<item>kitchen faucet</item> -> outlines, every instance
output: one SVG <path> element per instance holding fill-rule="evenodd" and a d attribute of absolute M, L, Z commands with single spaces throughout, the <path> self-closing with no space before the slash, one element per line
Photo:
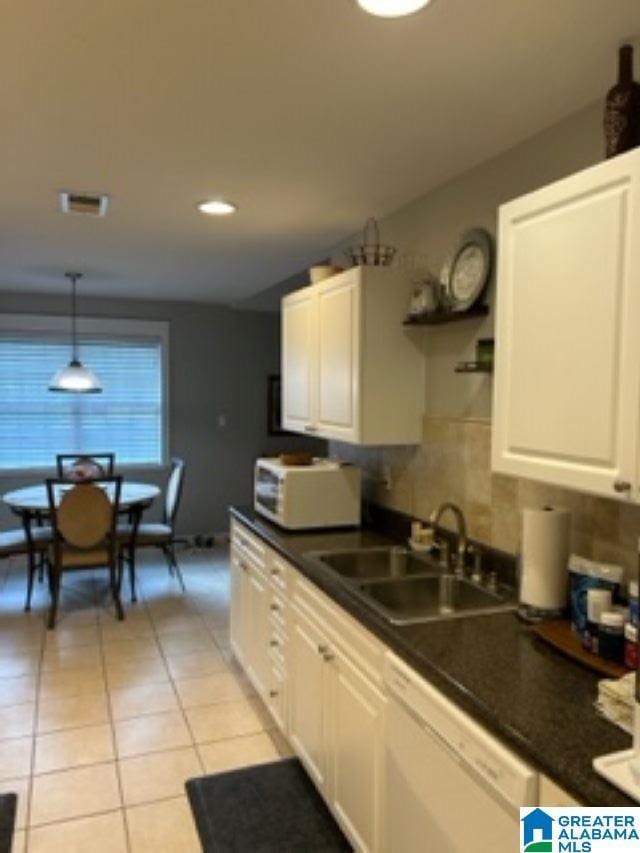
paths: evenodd
<path fill-rule="evenodd" d="M 437 530 L 441 517 L 446 511 L 450 511 L 456 519 L 457 525 L 458 540 L 457 555 L 454 564 L 454 573 L 459 576 L 464 574 L 465 563 L 467 552 L 467 527 L 464 513 L 458 505 L 452 502 L 444 502 L 437 509 L 433 511 L 429 519 L 429 522 L 434 531 Z M 445 541 L 440 543 L 440 547 L 444 547 L 444 552 L 448 563 L 448 542 Z"/>

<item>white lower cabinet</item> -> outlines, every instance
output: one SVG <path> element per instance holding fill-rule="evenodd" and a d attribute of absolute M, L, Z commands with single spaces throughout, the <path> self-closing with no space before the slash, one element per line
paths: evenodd
<path fill-rule="evenodd" d="M 334 811 L 359 849 L 371 851 L 380 849 L 383 787 L 383 750 L 385 701 L 383 695 L 342 655 L 337 652 L 330 664 L 332 693 L 330 729 L 331 780 L 330 795 Z"/>
<path fill-rule="evenodd" d="M 355 847 L 363 851 L 379 850 L 382 785 L 383 728 L 385 700 L 383 696 L 319 627 L 294 607 L 292 613 L 290 720 L 290 741 Z"/>
<path fill-rule="evenodd" d="M 267 577 L 251 566 L 248 571 L 248 605 L 247 610 L 249 643 L 246 658 L 249 671 L 257 691 L 262 697 L 266 697 L 269 691 L 270 673 L 270 662 L 267 638 L 269 634 L 269 589 Z"/>
<path fill-rule="evenodd" d="M 325 657 L 329 649 L 319 632 L 309 620 L 294 610 L 292 614 L 292 622 L 290 656 L 290 686 L 289 701 L 290 741 L 316 784 L 322 789 L 326 788 L 327 778 L 326 766 L 327 752 L 326 744 L 327 726 L 326 704 L 328 675 Z"/>
<path fill-rule="evenodd" d="M 248 630 L 249 578 L 242 557 L 236 548 L 231 550 L 230 567 L 230 584 L 231 588 L 230 609 L 230 640 L 233 651 L 238 660 L 245 666 L 248 644 Z"/>
<path fill-rule="evenodd" d="M 478 754 L 479 768 L 487 770 L 489 742 L 493 761 L 511 771 L 522 763 L 404 664 L 396 663 L 403 691 L 412 680 L 422 683 L 419 700 L 405 697 L 403 713 L 389 684 L 388 649 L 283 559 L 265 546 L 261 553 L 242 527 L 243 542 L 232 533 L 231 588 L 231 646 L 279 726 L 303 764 L 354 848 L 367 853 L 406 853 L 438 846 L 440 815 L 448 827 L 452 798 L 465 796 L 478 812 L 471 846 L 457 843 L 467 830 L 457 827 L 448 844 L 437 848 L 457 853 L 488 849 L 503 825 L 509 838 L 518 821 L 498 807 L 489 785 L 477 785 L 478 771 L 463 772 L 463 765 L 476 759 L 460 756 L 451 761 L 454 750 L 445 746 L 446 735 L 455 720 L 484 747 Z M 564 801 L 549 779 L 540 783 L 540 803 L 556 805 Z M 522 802 L 537 803 L 537 776 L 530 779 Z M 390 749 L 390 733 L 399 749 Z M 417 723 L 419 706 L 424 720 Z M 433 735 L 435 727 L 445 735 Z"/>

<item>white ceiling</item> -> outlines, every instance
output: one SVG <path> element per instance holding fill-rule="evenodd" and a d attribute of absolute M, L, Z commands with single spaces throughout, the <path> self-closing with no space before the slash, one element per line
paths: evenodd
<path fill-rule="evenodd" d="M 602 96 L 615 77 L 615 47 L 640 25 L 637 0 L 438 0 L 418 15 L 391 21 L 364 15 L 351 0 L 0 0 L 0 102 L 2 106 L 0 205 L 0 281 L 6 290 L 63 291 L 62 272 L 71 267 L 86 271 L 83 293 L 92 294 L 233 302 L 261 290 L 325 254 L 331 245 L 360 227 L 369 214 L 381 215 Z M 56 193 L 60 188 L 105 191 L 112 197 L 108 217 L 102 221 L 59 214 Z M 196 201 L 219 194 L 237 201 L 241 212 L 229 219 L 205 218 L 194 209 Z"/>

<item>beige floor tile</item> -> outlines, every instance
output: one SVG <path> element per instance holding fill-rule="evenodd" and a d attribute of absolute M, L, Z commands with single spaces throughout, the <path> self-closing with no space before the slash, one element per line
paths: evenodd
<path fill-rule="evenodd" d="M 201 853 L 201 847 L 189 805 L 185 797 L 133 807 L 126 810 L 131 853 Z"/>
<path fill-rule="evenodd" d="M 90 726 L 38 735 L 36 739 L 34 771 L 37 774 L 68 769 L 80 766 L 109 762 L 114 758 L 113 733 L 110 723 L 96 726 Z"/>
<path fill-rule="evenodd" d="M 14 706 L 4 707 L 0 708 L 0 739 L 16 738 L 33 734 L 35 715 L 35 703 L 30 702 Z"/>
<path fill-rule="evenodd" d="M 224 651 L 229 651 L 231 647 L 230 646 L 230 638 L 228 628 L 223 629 L 215 629 L 212 631 L 217 646 Z"/>
<path fill-rule="evenodd" d="M 169 681 L 169 676 L 164 662 L 160 659 L 143 659 L 139 660 L 120 661 L 107 664 L 106 669 L 109 690 L 130 688 L 146 684 L 161 683 Z"/>
<path fill-rule="evenodd" d="M 198 751 L 207 773 L 217 773 L 245 766 L 253 765 L 278 760 L 281 756 L 279 751 L 269 734 L 265 732 L 239 737 L 235 737 L 206 744 L 198 744 Z"/>
<path fill-rule="evenodd" d="M 154 622 L 156 632 L 161 638 L 167 634 L 178 633 L 186 631 L 200 631 L 203 627 L 203 622 L 199 615 L 193 616 L 179 615 L 177 616 L 170 616 L 165 619 L 160 619 Z"/>
<path fill-rule="evenodd" d="M 37 678 L 34 676 L 23 676 L 14 678 L 4 678 L 0 679 L 0 707 L 12 706 L 34 701 L 36 696 L 37 686 Z"/>
<path fill-rule="evenodd" d="M 103 643 L 118 642 L 152 636 L 154 632 L 152 624 L 149 620 L 138 619 L 132 620 L 127 613 L 126 619 L 121 622 L 116 620 L 109 622 L 101 622 L 100 629 Z"/>
<path fill-rule="evenodd" d="M 56 821 L 61 821 L 114 810 L 121 806 L 121 802 L 115 764 L 108 763 L 73 769 L 34 777 L 33 781 L 30 824 L 35 826 Z"/>
<path fill-rule="evenodd" d="M 36 652 L 41 648 L 44 641 L 44 634 L 42 630 L 35 630 L 29 626 L 23 629 L 17 627 L 15 628 L 0 629 L 0 647 L 3 657 L 8 655 L 11 652 Z"/>
<path fill-rule="evenodd" d="M 0 783 L 0 794 L 9 793 L 16 793 L 18 797 L 15 828 L 17 830 L 24 829 L 26 825 L 30 795 L 30 779 L 26 778 L 19 779 L 5 780 Z"/>
<path fill-rule="evenodd" d="M 198 744 L 221 739 L 256 733 L 262 731 L 266 728 L 264 719 L 258 711 L 255 703 L 247 699 L 228 701 L 206 707 L 189 709 L 185 712 L 195 740 Z"/>
<path fill-rule="evenodd" d="M 150 714 L 156 714 L 162 712 L 179 711 L 180 707 L 171 683 L 166 683 L 143 685 L 127 689 L 110 691 L 110 699 L 113 718 L 119 720 Z"/>
<path fill-rule="evenodd" d="M 191 735 L 183 716 L 181 712 L 173 712 L 163 714 L 151 715 L 130 720 L 123 720 L 114 723 L 118 756 L 121 758 L 184 747 L 193 745 Z"/>
<path fill-rule="evenodd" d="M 11 655 L 2 654 L 0 657 L 0 678 L 11 678 L 23 676 L 33 676 L 37 674 L 40 663 L 40 650 L 23 650 Z"/>
<path fill-rule="evenodd" d="M 0 741 L 0 780 L 25 777 L 29 776 L 31 772 L 31 762 L 33 747 L 33 741 L 32 737 L 25 737 L 21 738 Z"/>
<path fill-rule="evenodd" d="M 29 844 L 29 853 L 90 853 L 127 853 L 128 848 L 123 810 L 34 828 L 30 831 Z"/>
<path fill-rule="evenodd" d="M 56 630 L 61 627 L 87 627 L 97 625 L 98 611 L 95 607 L 86 606 L 73 602 L 64 602 L 64 606 L 59 612 L 56 624 Z"/>
<path fill-rule="evenodd" d="M 102 663 L 101 650 L 98 644 L 88 646 L 67 646 L 61 647 L 51 646 L 45 649 L 42 660 L 42 671 L 47 672 L 71 669 L 99 667 Z"/>
<path fill-rule="evenodd" d="M 184 795 L 184 783 L 188 779 L 202 775 L 202 767 L 194 748 L 187 748 L 124 759 L 118 762 L 124 802 L 128 806 Z"/>
<path fill-rule="evenodd" d="M 78 696 L 44 700 L 39 703 L 37 730 L 39 734 L 60 730 L 71 729 L 100 724 L 108 722 L 109 715 L 107 698 L 106 694 L 89 694 Z"/>
<path fill-rule="evenodd" d="M 209 705 L 222 701 L 227 701 L 241 698 L 254 692 L 250 683 L 240 676 L 228 671 L 193 679 L 177 680 L 175 683 L 181 703 L 184 708 L 192 708 Z"/>
<path fill-rule="evenodd" d="M 45 649 L 70 647 L 75 646 L 94 646 L 98 644 L 99 640 L 99 632 L 97 624 L 85 626 L 58 625 L 55 630 L 47 632 L 45 643 Z"/>
<path fill-rule="evenodd" d="M 216 646 L 212 637 L 204 627 L 199 630 L 178 631 L 174 633 L 165 634 L 160 637 L 160 643 L 166 656 L 176 656 L 198 652 L 216 651 Z"/>
<path fill-rule="evenodd" d="M 104 656 L 107 664 L 122 661 L 126 661 L 144 659 L 157 659 L 161 658 L 161 653 L 158 644 L 153 636 L 131 638 L 114 640 L 112 639 L 104 642 Z"/>
<path fill-rule="evenodd" d="M 185 679 L 203 676 L 219 672 L 225 671 L 226 665 L 222 656 L 219 651 L 208 650 L 184 655 L 170 656 L 167 657 L 167 666 L 173 679 Z"/>
<path fill-rule="evenodd" d="M 77 696 L 92 693 L 98 693 L 106 691 L 106 683 L 102 665 L 86 668 L 57 670 L 48 672 L 43 672 L 40 678 L 40 690 L 39 695 L 41 700 L 45 699 L 62 698 Z"/>

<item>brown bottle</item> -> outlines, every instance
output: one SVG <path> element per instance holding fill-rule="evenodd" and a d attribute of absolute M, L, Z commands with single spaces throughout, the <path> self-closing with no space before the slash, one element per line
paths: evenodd
<path fill-rule="evenodd" d="M 633 47 L 627 44 L 622 46 L 619 51 L 619 76 L 618 83 L 607 93 L 604 117 L 604 126 L 606 146 L 606 157 L 609 158 L 630 150 L 640 145 L 640 84 L 633 81 Z"/>

